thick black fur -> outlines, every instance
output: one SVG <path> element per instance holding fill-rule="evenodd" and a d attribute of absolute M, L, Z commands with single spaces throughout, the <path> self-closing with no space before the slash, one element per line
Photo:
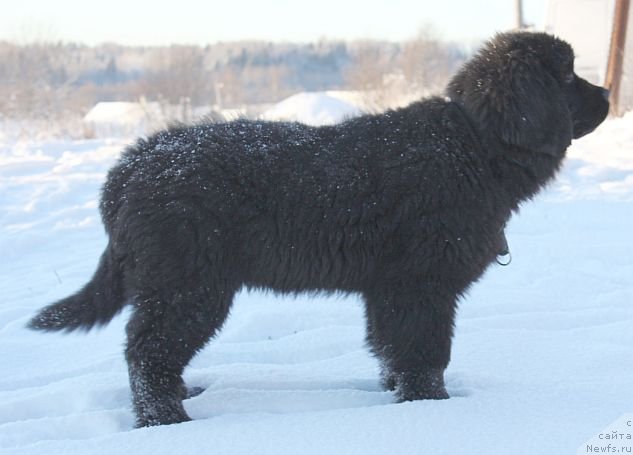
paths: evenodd
<path fill-rule="evenodd" d="M 337 291 L 360 293 L 366 302 L 367 342 L 383 366 L 385 386 L 396 390 L 399 400 L 448 398 L 442 375 L 448 363 L 457 299 L 476 281 L 504 247 L 503 226 L 522 201 L 530 198 L 554 176 L 572 139 L 588 133 L 601 123 L 608 112 L 607 92 L 573 75 L 573 51 L 567 43 L 542 33 L 499 34 L 457 73 L 448 86 L 447 98 L 430 98 L 384 114 L 362 116 L 335 126 L 313 127 L 295 123 L 276 123 L 246 120 L 168 129 L 127 148 L 105 182 L 100 209 L 110 241 L 92 280 L 78 293 L 43 309 L 30 323 L 30 327 L 45 330 L 69 330 L 107 323 L 127 302 L 133 306 L 126 352 L 138 426 L 176 423 L 189 420 L 181 403 L 187 393 L 180 375 L 193 356 L 222 327 L 235 294 L 242 287 L 271 289 L 278 292 Z"/>

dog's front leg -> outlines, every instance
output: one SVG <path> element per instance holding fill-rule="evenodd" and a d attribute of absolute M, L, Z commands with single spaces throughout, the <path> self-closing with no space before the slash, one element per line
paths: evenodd
<path fill-rule="evenodd" d="M 377 287 L 365 293 L 366 311 L 368 327 L 367 340 L 373 352 L 382 363 L 383 375 L 383 383 L 386 388 L 394 389 L 400 401 L 424 399 L 444 399 L 449 397 L 444 385 L 443 373 L 449 362 L 455 310 L 455 298 L 441 294 L 437 286 L 427 283 L 417 283 L 413 285 L 400 282 L 390 286 Z"/>

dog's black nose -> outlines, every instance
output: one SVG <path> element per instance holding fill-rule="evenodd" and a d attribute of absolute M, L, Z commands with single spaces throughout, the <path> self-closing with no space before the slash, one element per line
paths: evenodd
<path fill-rule="evenodd" d="M 608 101 L 609 99 L 610 94 L 610 90 L 605 88 L 601 88 L 604 99 Z"/>

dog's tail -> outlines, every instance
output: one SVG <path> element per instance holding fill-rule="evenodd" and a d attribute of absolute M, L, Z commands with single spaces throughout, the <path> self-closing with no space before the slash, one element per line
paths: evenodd
<path fill-rule="evenodd" d="M 28 328 L 47 331 L 72 331 L 78 329 L 88 330 L 95 326 L 101 326 L 106 324 L 124 307 L 126 302 L 123 279 L 123 273 L 119 264 L 113 258 L 109 245 L 102 255 L 98 267 L 91 280 L 77 293 L 44 308 L 35 316 L 31 319 L 27 326 Z"/>

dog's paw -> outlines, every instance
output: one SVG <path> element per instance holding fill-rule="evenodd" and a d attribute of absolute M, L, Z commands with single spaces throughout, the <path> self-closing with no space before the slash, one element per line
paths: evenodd
<path fill-rule="evenodd" d="M 180 403 L 174 406 L 170 406 L 165 403 L 158 403 L 152 406 L 147 406 L 143 408 L 137 407 L 136 410 L 136 427 L 139 428 L 151 426 L 168 425 L 186 422 L 191 420 Z"/>
<path fill-rule="evenodd" d="M 446 399 L 450 398 L 444 384 L 443 375 L 443 371 L 432 371 L 423 373 L 405 373 L 398 375 L 396 393 L 399 402 L 419 400 L 426 400 L 430 399 L 435 400 Z"/>
<path fill-rule="evenodd" d="M 441 400 L 450 398 L 450 397 L 444 386 L 435 388 L 420 390 L 413 390 L 405 388 L 400 387 L 397 392 L 398 402 L 402 402 L 420 400 Z"/>
<path fill-rule="evenodd" d="M 185 399 L 188 399 L 193 398 L 203 393 L 206 389 L 202 387 L 198 387 L 194 386 L 195 387 L 186 387 L 185 395 Z"/>
<path fill-rule="evenodd" d="M 391 391 L 395 391 L 398 385 L 397 376 L 389 371 L 386 367 L 382 367 L 380 377 L 380 384 L 384 390 Z"/>

